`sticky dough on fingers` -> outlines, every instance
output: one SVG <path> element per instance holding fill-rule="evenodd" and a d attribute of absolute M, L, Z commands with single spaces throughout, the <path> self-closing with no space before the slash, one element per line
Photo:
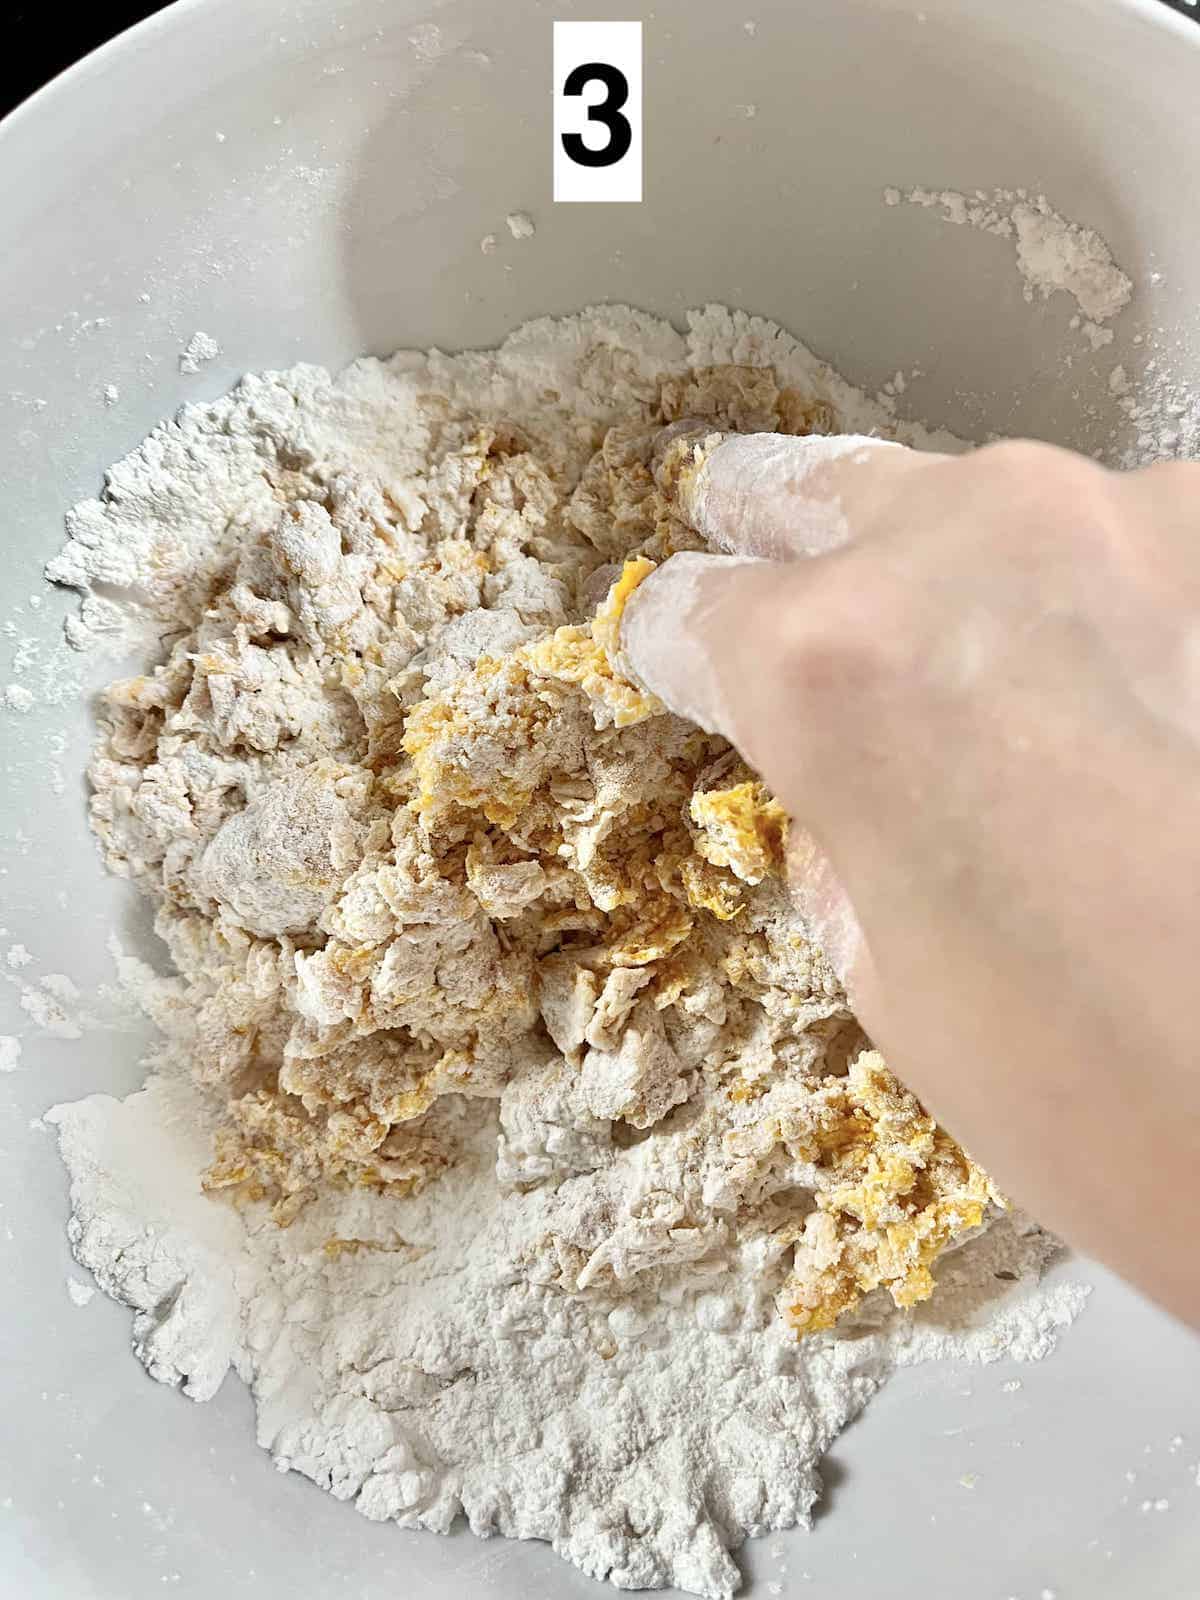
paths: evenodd
<path fill-rule="evenodd" d="M 719 434 L 681 423 L 665 442 L 657 471 L 676 494 L 682 514 L 717 551 L 763 559 L 788 560 L 827 553 L 848 542 L 852 534 L 845 497 L 848 470 L 871 463 L 881 454 L 892 456 L 906 448 L 896 443 L 863 435 L 797 436 L 773 433 Z"/>

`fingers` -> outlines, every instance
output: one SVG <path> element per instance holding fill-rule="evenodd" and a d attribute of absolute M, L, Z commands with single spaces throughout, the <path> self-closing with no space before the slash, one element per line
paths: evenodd
<path fill-rule="evenodd" d="M 781 561 L 824 554 L 854 538 L 904 476 L 946 458 L 932 453 L 917 453 L 893 442 L 857 435 L 800 437 L 766 433 L 722 436 L 680 423 L 666 442 L 659 478 L 665 470 L 684 516 L 717 550 Z M 690 454 L 690 463 L 679 465 L 680 451 Z"/>
<path fill-rule="evenodd" d="M 871 974 L 869 956 L 858 919 L 849 897 L 828 858 L 812 838 L 793 823 L 789 830 L 787 857 L 787 878 L 789 890 L 803 921 L 808 938 L 821 948 L 852 1002 L 856 1003 L 860 990 Z"/>
<path fill-rule="evenodd" d="M 650 575 L 628 600 L 620 629 L 625 668 L 679 716 L 730 740 L 786 796 L 795 787 L 785 780 L 805 765 L 799 749 L 809 707 L 794 704 L 788 688 L 810 604 L 828 610 L 828 584 L 816 582 L 841 563 L 798 564 L 800 557 L 826 556 L 869 531 L 893 501 L 901 480 L 946 458 L 861 436 L 724 435 L 686 420 L 660 435 L 653 466 L 661 487 L 676 497 L 681 512 L 722 555 L 681 551 Z M 855 910 L 828 858 L 813 838 L 794 829 L 788 867 L 789 886 L 811 937 L 823 950 L 848 992 L 869 991 L 873 970 Z"/>
<path fill-rule="evenodd" d="M 679 715 L 728 739 L 770 778 L 776 775 L 778 751 L 769 747 L 781 738 L 796 743 L 800 733 L 781 720 L 780 691 L 783 675 L 778 645 L 809 581 L 809 571 L 748 558 L 682 552 L 651 574 L 629 599 L 622 622 L 623 665 Z M 826 855 L 811 836 L 792 826 L 787 863 L 788 885 L 811 939 L 821 947 L 848 993 L 857 991 L 869 969 L 862 933 L 850 900 Z"/>
<path fill-rule="evenodd" d="M 771 563 L 746 557 L 731 557 L 687 551 L 675 554 L 644 581 L 628 600 L 621 622 L 621 647 L 625 667 L 673 711 L 709 732 L 718 732 L 746 751 L 738 736 L 748 730 L 746 695 L 738 691 L 749 688 L 738 662 L 740 646 L 757 615 L 772 603 L 776 570 Z"/>

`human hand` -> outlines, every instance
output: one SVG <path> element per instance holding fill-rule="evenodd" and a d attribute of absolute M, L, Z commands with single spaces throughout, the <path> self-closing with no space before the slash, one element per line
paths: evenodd
<path fill-rule="evenodd" d="M 622 645 L 638 676 L 672 708 L 731 739 L 795 818 L 792 887 L 813 932 L 843 976 L 856 1013 L 895 1071 L 1017 1201 L 1196 1323 L 1200 1318 L 1200 1060 L 1190 1009 L 1200 926 L 1200 464 L 1166 464 L 1122 475 L 1047 445 L 1008 442 L 955 458 L 917 453 L 878 441 L 748 435 L 711 443 L 678 478 L 681 509 L 721 555 L 677 554 L 644 582 L 625 610 Z"/>

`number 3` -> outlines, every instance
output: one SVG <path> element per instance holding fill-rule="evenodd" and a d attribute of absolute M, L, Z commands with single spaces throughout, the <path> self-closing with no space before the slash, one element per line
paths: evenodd
<path fill-rule="evenodd" d="M 624 73 L 606 62 L 581 63 L 569 73 L 564 83 L 563 95 L 580 96 L 589 82 L 597 79 L 607 90 L 606 99 L 587 109 L 588 120 L 602 123 L 609 132 L 608 142 L 600 149 L 589 148 L 579 133 L 566 133 L 561 135 L 563 147 L 571 161 L 588 168 L 600 168 L 614 165 L 624 157 L 632 144 L 631 124 L 621 111 L 628 98 L 629 86 Z"/>

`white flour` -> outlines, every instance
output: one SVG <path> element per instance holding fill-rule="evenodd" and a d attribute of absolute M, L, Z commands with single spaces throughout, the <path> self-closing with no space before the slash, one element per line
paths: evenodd
<path fill-rule="evenodd" d="M 1200 459 L 1200 391 L 1175 375 L 1169 362 L 1152 356 L 1147 362 L 1136 388 L 1132 388 L 1122 366 L 1115 368 L 1110 378 L 1110 389 L 1118 398 L 1119 407 L 1135 431 L 1133 441 L 1121 453 L 1117 464 L 1124 468 L 1134 468 L 1164 459 Z"/>
<path fill-rule="evenodd" d="M 26 686 L 14 683 L 7 686 L 3 692 L 4 703 L 8 709 L 23 713 L 29 711 L 34 706 L 34 695 Z"/>
<path fill-rule="evenodd" d="M 580 1297 L 525 1279 L 515 1265 L 543 1217 L 496 1186 L 494 1120 L 469 1110 L 472 1157 L 401 1208 L 367 1194 L 323 1199 L 282 1232 L 262 1212 L 237 1214 L 201 1195 L 198 1178 L 209 1157 L 207 1107 L 176 1070 L 122 1103 L 101 1095 L 51 1112 L 72 1177 L 72 1248 L 106 1293 L 134 1308 L 133 1349 L 152 1376 L 202 1401 L 213 1395 L 231 1366 L 254 1390 L 260 1441 L 282 1469 L 299 1471 L 370 1517 L 446 1532 L 460 1508 L 476 1533 L 545 1540 L 585 1572 L 627 1588 L 673 1585 L 702 1595 L 726 1596 L 740 1585 L 730 1552 L 747 1536 L 806 1522 L 820 1491 L 819 1458 L 894 1368 L 931 1359 L 1041 1359 L 1082 1308 L 1088 1291 L 1080 1286 L 1033 1287 L 1053 1247 L 1044 1234 L 1010 1215 L 942 1264 L 939 1296 L 913 1313 L 861 1313 L 850 1338 L 813 1337 L 797 1343 L 777 1321 L 754 1260 L 731 1255 L 702 1272 L 667 1274 L 654 1292 Z"/>
<path fill-rule="evenodd" d="M 109 473 L 106 498 L 77 507 L 50 576 L 85 591 L 73 642 L 165 632 L 174 644 L 164 669 L 110 690 L 106 742 L 93 765 L 94 819 L 113 865 L 148 888 L 182 977 L 157 980 L 132 957 L 119 965 L 166 1036 L 147 1087 L 122 1103 L 101 1095 L 51 1112 L 71 1175 L 73 1248 L 106 1292 L 134 1308 L 134 1350 L 153 1376 L 207 1399 L 231 1366 L 253 1387 L 264 1447 L 370 1517 L 444 1531 L 461 1509 L 477 1532 L 546 1540 L 585 1571 L 620 1584 L 731 1594 L 741 1539 L 808 1519 L 823 1451 L 895 1366 L 932 1358 L 1041 1358 L 1084 1303 L 1084 1289 L 1034 1287 L 1053 1243 L 1010 1213 L 979 1235 L 987 1183 L 856 1043 L 842 993 L 771 878 L 769 829 L 739 833 L 717 803 L 751 795 L 720 751 L 612 675 L 595 610 L 632 548 L 660 556 L 688 531 L 655 496 L 645 460 L 662 417 L 700 413 L 722 427 L 817 426 L 953 445 L 891 418 L 770 323 L 709 307 L 684 337 L 655 319 L 616 307 L 525 327 L 494 355 L 363 360 L 336 381 L 312 366 L 245 380 L 230 397 L 185 412 Z M 900 1178 L 873 1191 L 892 1232 L 846 1220 L 863 1201 L 853 1133 L 867 1122 Z M 934 1195 L 925 1212 L 906 1211 L 905 1164 L 916 1160 Z M 937 1264 L 938 1294 L 913 1310 L 895 1310 L 927 1293 L 929 1244 L 963 1240 Z M 215 1138 L 226 1141 L 218 1171 L 240 1206 L 203 1193 Z M 56 978 L 36 994 L 63 1007 L 76 997 Z M 94 582 L 126 594 L 97 610 Z M 779 1313 L 820 1330 L 798 1340 Z"/>
<path fill-rule="evenodd" d="M 1094 231 L 1060 216 L 1044 197 L 1021 189 L 979 190 L 970 195 L 947 189 L 933 190 L 918 186 L 903 192 L 895 187 L 883 191 L 886 205 L 905 203 L 939 210 L 943 220 L 956 225 L 967 225 L 1014 241 L 1017 265 L 1025 284 L 1025 299 L 1065 292 L 1073 298 L 1080 312 L 1079 325 L 1094 350 L 1112 341 L 1112 331 L 1104 326 L 1130 303 L 1133 283 L 1114 261 L 1105 241 Z"/>
<path fill-rule="evenodd" d="M 202 331 L 197 331 L 191 337 L 179 359 L 179 371 L 184 374 L 194 374 L 220 353 L 220 346 L 211 336 Z"/>
<path fill-rule="evenodd" d="M 78 1040 L 84 1035 L 80 1020 L 73 1012 L 72 997 L 67 996 L 50 981 L 56 975 L 49 975 L 38 984 L 19 984 L 19 1004 L 35 1025 L 51 1036 L 67 1040 Z"/>
<path fill-rule="evenodd" d="M 895 208 L 905 203 L 936 212 L 944 222 L 979 230 L 1011 241 L 1027 301 L 1063 293 L 1072 298 L 1078 310 L 1069 325 L 1096 353 L 1114 342 L 1113 320 L 1130 306 L 1134 283 L 1114 259 L 1107 243 L 1096 231 L 1059 214 L 1045 197 L 1024 189 L 976 190 L 970 193 L 918 186 L 905 190 L 892 186 L 883 191 L 884 204 Z M 1190 378 L 1180 376 L 1179 347 L 1163 340 L 1161 327 L 1153 337 L 1138 332 L 1129 343 L 1144 359 L 1132 377 L 1123 361 L 1110 368 L 1108 388 L 1130 427 L 1130 437 L 1103 452 L 1109 465 L 1129 470 L 1161 460 L 1200 458 L 1200 396 Z M 1138 287 L 1152 290 L 1161 280 L 1161 275 L 1152 271 Z M 883 393 L 903 392 L 904 382 L 892 382 Z"/>

